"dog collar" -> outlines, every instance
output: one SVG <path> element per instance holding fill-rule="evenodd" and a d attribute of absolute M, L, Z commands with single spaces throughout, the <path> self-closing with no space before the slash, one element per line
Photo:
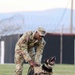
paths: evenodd
<path fill-rule="evenodd" d="M 42 65 L 42 69 L 48 72 L 52 72 L 52 68 L 48 68 L 44 65 L 46 64 Z"/>

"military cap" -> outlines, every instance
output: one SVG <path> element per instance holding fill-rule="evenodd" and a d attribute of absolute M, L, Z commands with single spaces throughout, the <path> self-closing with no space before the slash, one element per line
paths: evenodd
<path fill-rule="evenodd" d="M 44 28 L 40 27 L 37 29 L 37 32 L 40 34 L 38 35 L 45 36 L 46 32 L 46 30 Z"/>

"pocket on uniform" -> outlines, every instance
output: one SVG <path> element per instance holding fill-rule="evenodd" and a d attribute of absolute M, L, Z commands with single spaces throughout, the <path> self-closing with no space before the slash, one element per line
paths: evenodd
<path fill-rule="evenodd" d="M 21 63 L 22 58 L 23 58 L 22 54 L 16 54 L 14 58 L 15 63 L 17 64 Z"/>

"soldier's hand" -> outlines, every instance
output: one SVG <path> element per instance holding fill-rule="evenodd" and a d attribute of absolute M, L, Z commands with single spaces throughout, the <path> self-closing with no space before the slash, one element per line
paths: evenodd
<path fill-rule="evenodd" d="M 35 65 L 34 61 L 32 60 L 30 60 L 29 63 L 31 67 L 34 67 Z"/>
<path fill-rule="evenodd" d="M 40 67 L 40 64 L 36 64 L 35 62 L 35 67 Z"/>

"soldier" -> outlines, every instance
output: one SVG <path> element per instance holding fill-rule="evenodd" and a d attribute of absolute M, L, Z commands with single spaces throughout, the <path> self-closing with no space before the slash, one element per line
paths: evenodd
<path fill-rule="evenodd" d="M 43 37 L 44 37 L 46 33 L 45 29 L 44 29 L 40 27 L 36 30 L 38 31 L 33 32 L 35 31 L 31 31 L 27 32 L 24 34 L 23 35 L 18 41 L 16 44 L 15 49 L 15 65 L 16 63 L 15 75 L 22 75 L 23 68 L 24 60 L 29 63 L 31 67 L 35 66 L 36 65 L 40 65 L 41 64 L 41 60 L 44 47 L 46 43 L 46 42 Z"/>

